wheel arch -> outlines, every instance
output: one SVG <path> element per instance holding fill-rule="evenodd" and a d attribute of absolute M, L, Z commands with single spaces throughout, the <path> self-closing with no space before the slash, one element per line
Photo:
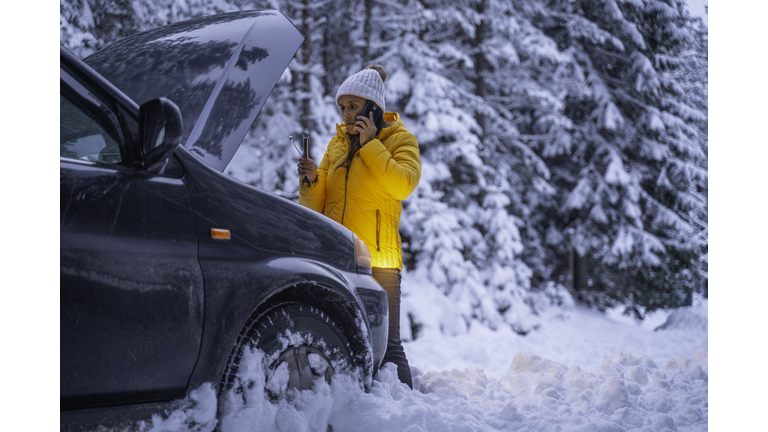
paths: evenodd
<path fill-rule="evenodd" d="M 348 298 L 338 290 L 324 284 L 304 282 L 284 288 L 275 292 L 259 305 L 248 318 L 248 322 L 256 320 L 274 307 L 284 303 L 300 303 L 315 307 L 323 312 L 341 328 L 356 357 L 363 356 L 358 359 L 363 365 L 366 376 L 371 374 L 372 360 L 370 356 L 372 349 L 366 328 L 365 316 L 351 293 Z M 247 328 L 247 324 L 241 329 L 241 334 Z"/>
<path fill-rule="evenodd" d="M 241 326 L 221 374 L 222 379 L 227 373 L 229 366 L 234 360 L 237 354 L 238 346 L 259 319 L 274 309 L 288 303 L 302 304 L 316 308 L 327 316 L 340 328 L 352 351 L 355 363 L 362 369 L 362 380 L 366 391 L 369 389 L 374 371 L 372 346 L 369 337 L 365 315 L 351 293 L 345 295 L 342 289 L 313 281 L 306 280 L 302 282 L 282 287 L 274 291 L 257 305 Z"/>
<path fill-rule="evenodd" d="M 340 327 L 356 357 L 363 355 L 364 381 L 367 388 L 374 371 L 372 353 L 373 349 L 367 316 L 355 293 L 355 286 L 366 286 L 365 281 L 358 281 L 358 275 L 338 270 L 323 263 L 296 257 L 285 257 L 258 263 L 248 263 L 220 272 L 210 279 L 206 278 L 206 310 L 219 311 L 214 314 L 206 313 L 205 327 L 200 356 L 188 386 L 188 392 L 205 383 L 212 383 L 217 389 L 226 370 L 233 352 L 249 323 L 266 313 L 277 304 L 292 302 L 310 305 L 323 312 Z"/>

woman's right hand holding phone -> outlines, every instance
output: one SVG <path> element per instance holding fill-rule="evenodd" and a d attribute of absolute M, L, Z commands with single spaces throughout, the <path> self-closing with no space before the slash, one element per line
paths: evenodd
<path fill-rule="evenodd" d="M 373 113 L 372 112 L 368 114 L 368 117 L 362 116 L 357 116 L 357 119 L 355 129 L 359 134 L 361 146 L 363 146 L 376 137 L 377 128 L 376 128 L 373 117 Z"/>
<path fill-rule="evenodd" d="M 317 167 L 315 163 L 312 159 L 306 158 L 300 158 L 297 165 L 300 178 L 307 176 L 310 182 L 314 183 L 317 178 Z"/>

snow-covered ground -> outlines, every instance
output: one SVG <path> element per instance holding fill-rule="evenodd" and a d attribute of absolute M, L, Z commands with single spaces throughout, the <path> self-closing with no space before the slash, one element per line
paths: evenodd
<path fill-rule="evenodd" d="M 633 319 L 622 315 L 618 309 L 604 313 L 581 306 L 576 306 L 553 316 L 537 330 L 522 337 L 505 327 L 493 331 L 482 325 L 473 325 L 467 333 L 448 338 L 431 335 L 404 344 L 410 363 L 421 370 L 482 369 L 489 376 L 498 378 L 507 372 L 512 358 L 521 350 L 568 366 L 575 365 L 587 370 L 600 366 L 612 355 L 621 353 L 637 355 L 651 358 L 658 362 L 672 359 L 679 355 L 691 358 L 698 352 L 706 354 L 708 349 L 708 331 L 707 300 L 698 296 L 694 307 L 677 310 L 672 315 L 671 322 L 664 330 L 653 331 L 665 323 L 671 312 L 659 311 L 639 324 Z"/>
<path fill-rule="evenodd" d="M 337 375 L 330 385 L 318 380 L 313 391 L 304 391 L 291 402 L 268 403 L 264 397 L 264 378 L 258 367 L 243 373 L 254 383 L 246 403 L 233 403 L 227 407 L 219 425 L 224 432 L 255 431 L 442 431 L 555 431 L 615 432 L 708 431 L 708 300 L 697 296 L 692 307 L 659 312 L 640 325 L 613 310 L 605 314 L 579 307 L 572 307 L 555 314 L 536 331 L 523 337 L 506 330 L 491 331 L 481 326 L 472 327 L 465 333 L 451 337 L 440 337 L 432 334 L 404 344 L 414 375 L 414 390 L 398 382 L 394 365 L 388 365 L 375 377 L 370 391 L 366 393 L 347 377 Z M 212 386 L 204 386 L 191 394 L 185 408 L 147 421 L 140 429 L 146 431 L 210 431 L 215 425 L 216 400 Z M 259 353 L 254 353 L 254 365 L 259 362 Z"/>

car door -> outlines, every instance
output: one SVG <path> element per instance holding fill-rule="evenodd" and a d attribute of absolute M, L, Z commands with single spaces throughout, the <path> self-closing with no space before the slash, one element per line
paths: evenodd
<path fill-rule="evenodd" d="M 133 140 L 126 125 L 136 128 L 135 120 L 118 110 L 117 102 L 93 80 L 81 75 L 75 66 L 62 61 L 60 90 L 60 409 L 174 399 L 183 397 L 200 350 L 203 320 L 203 277 L 197 258 L 198 242 L 193 214 L 187 193 L 180 177 L 184 170 L 176 159 L 172 175 L 151 174 L 134 168 L 129 162 Z"/>

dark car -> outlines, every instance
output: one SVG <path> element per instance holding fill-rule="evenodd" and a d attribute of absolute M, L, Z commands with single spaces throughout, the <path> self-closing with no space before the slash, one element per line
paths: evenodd
<path fill-rule="evenodd" d="M 244 349 L 254 346 L 264 351 L 273 369 L 287 363 L 290 388 L 307 389 L 317 377 L 328 377 L 342 367 L 356 374 L 366 388 L 384 356 L 388 324 L 386 293 L 372 278 L 367 248 L 353 233 L 330 219 L 288 200 L 246 185 L 222 173 L 304 38 L 284 16 L 274 11 L 251 11 L 210 16 L 167 26 L 121 40 L 81 61 L 62 47 L 60 57 L 60 416 L 62 430 L 148 417 L 204 383 L 213 383 L 220 393 L 239 384 L 235 374 Z M 306 336 L 286 347 L 279 338 L 288 331 Z"/>

